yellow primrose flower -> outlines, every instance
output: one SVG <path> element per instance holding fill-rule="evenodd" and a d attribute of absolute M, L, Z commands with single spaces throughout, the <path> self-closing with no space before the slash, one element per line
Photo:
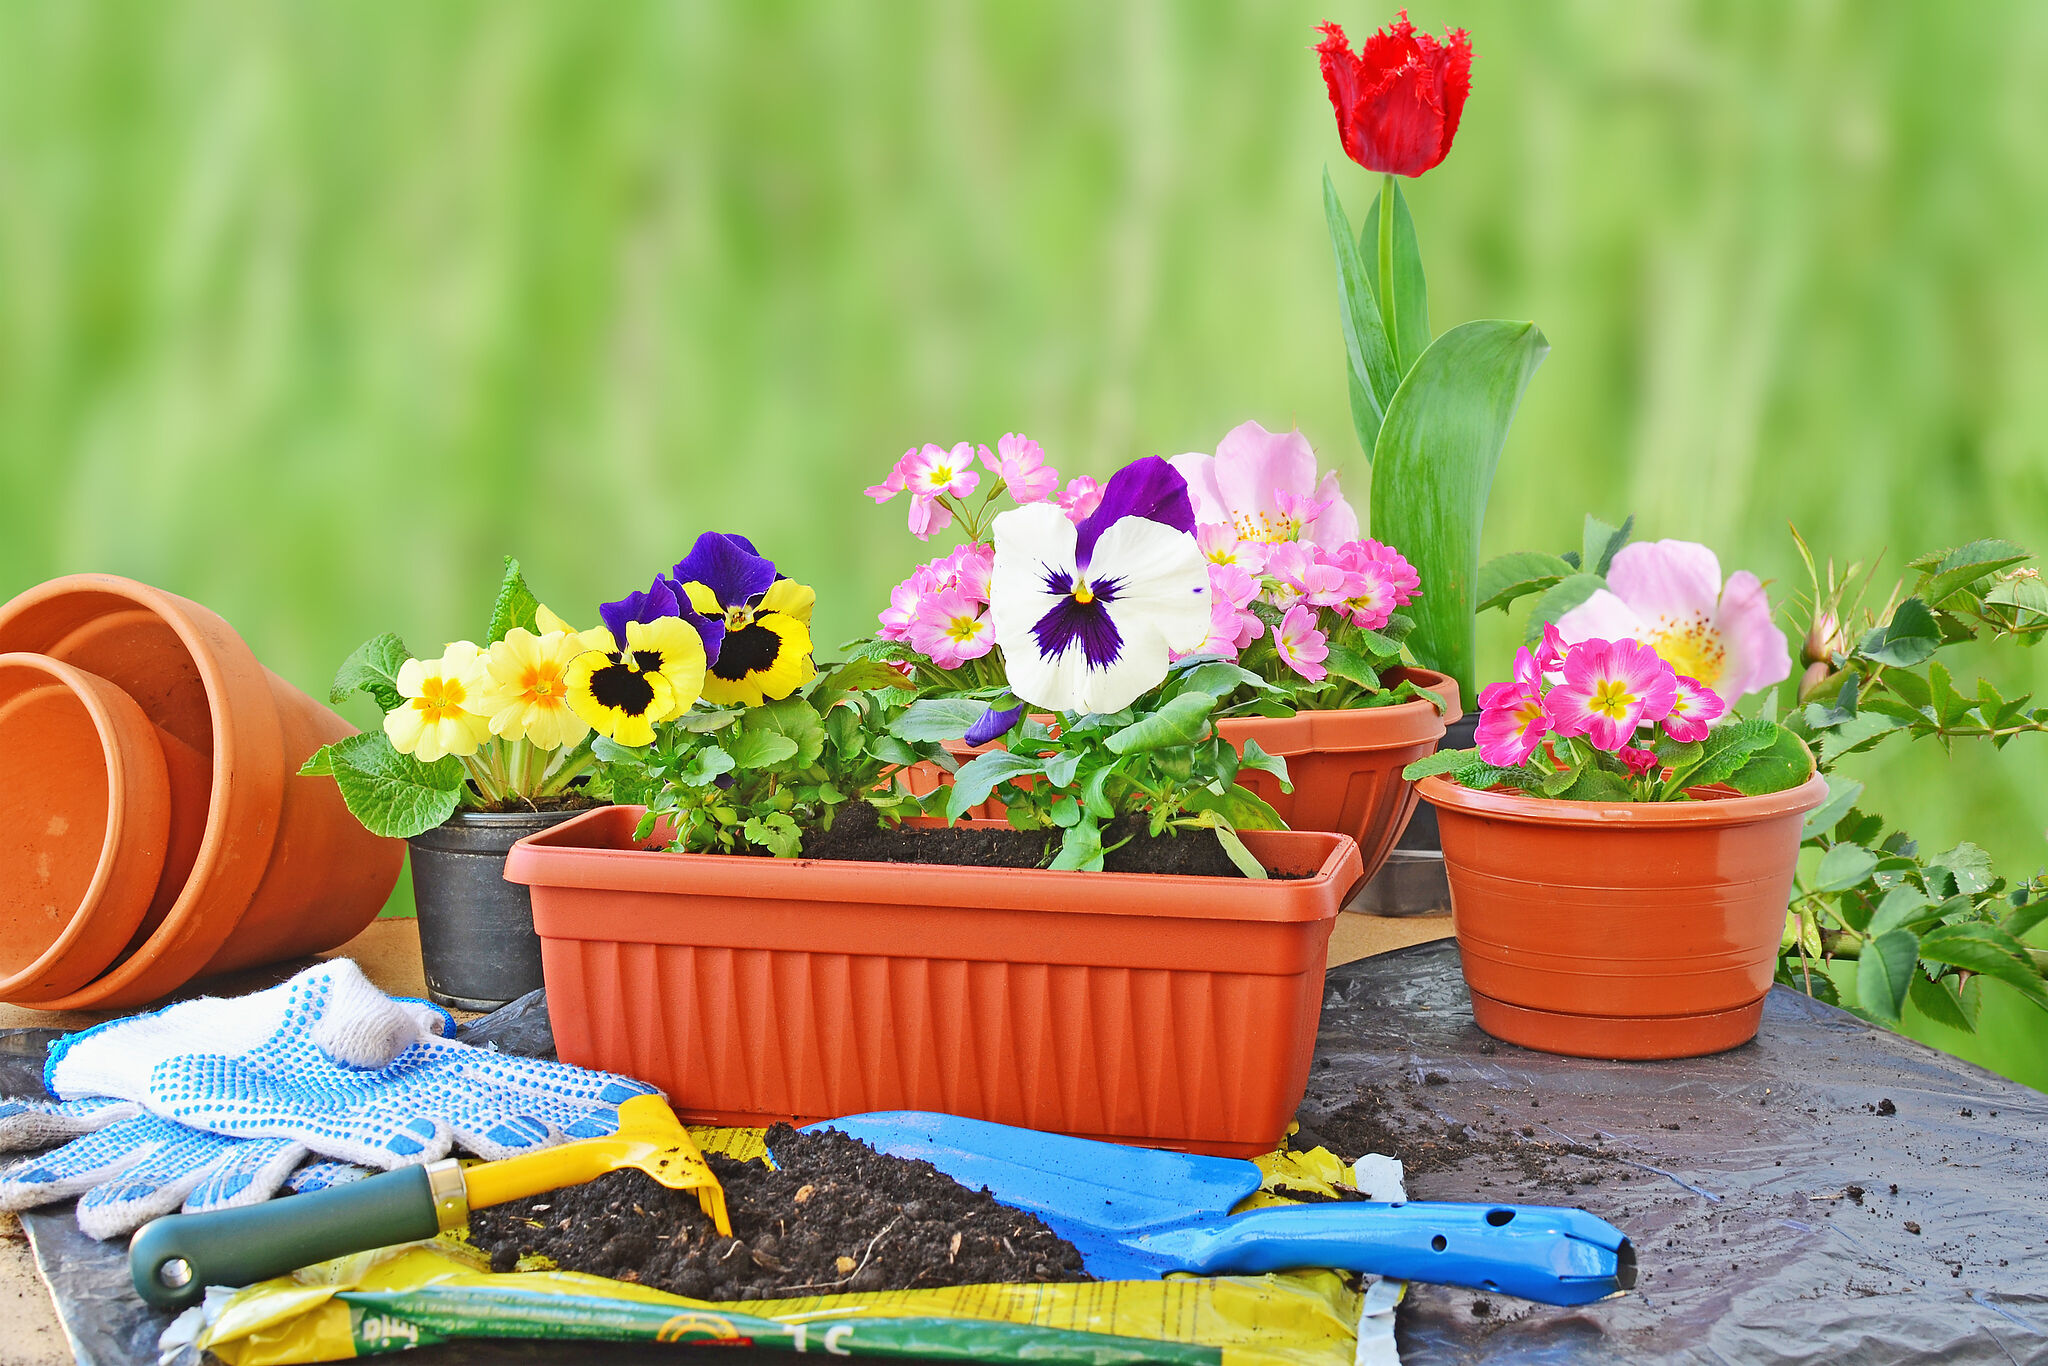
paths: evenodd
<path fill-rule="evenodd" d="M 489 717 L 490 732 L 510 740 L 525 739 L 540 750 L 549 751 L 579 743 L 591 728 L 569 705 L 567 676 L 572 663 L 587 650 L 578 635 L 562 629 L 538 635 L 517 626 L 489 648 L 485 660 L 487 678 L 483 694 L 474 705 Z"/>
<path fill-rule="evenodd" d="M 396 685 L 407 701 L 386 715 L 383 728 L 395 749 L 430 764 L 446 755 L 471 756 L 491 735 L 490 720 L 477 709 L 488 678 L 477 646 L 470 641 L 450 643 L 439 660 L 408 659 L 397 672 Z"/>
<path fill-rule="evenodd" d="M 622 745 L 636 748 L 653 742 L 654 726 L 690 708 L 701 694 L 705 680 L 705 650 L 697 631 L 679 616 L 662 616 L 650 621 L 624 621 L 625 644 L 622 649 L 610 629 L 602 627 L 583 633 L 581 640 L 587 648 L 570 663 L 566 677 L 569 705 L 594 730 Z"/>

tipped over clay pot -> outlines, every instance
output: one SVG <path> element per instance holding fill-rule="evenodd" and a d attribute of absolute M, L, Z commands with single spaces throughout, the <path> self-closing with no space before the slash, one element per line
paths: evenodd
<path fill-rule="evenodd" d="M 278 961 L 335 947 L 353 937 L 377 915 L 399 873 L 404 844 L 370 835 L 346 810 L 332 781 L 297 776 L 296 770 L 317 748 L 354 732 L 347 721 L 264 668 L 236 632 L 212 611 L 172 594 L 117 576 L 88 574 L 60 578 L 31 589 L 0 608 L 0 650 L 35 652 L 99 675 L 126 693 L 155 727 L 204 758 L 210 769 L 202 831 L 190 868 L 152 928 L 145 919 L 132 928 L 145 936 L 100 977 L 74 989 L 16 992 L 13 1002 L 53 1010 L 123 1008 L 155 1000 L 196 977 Z"/>

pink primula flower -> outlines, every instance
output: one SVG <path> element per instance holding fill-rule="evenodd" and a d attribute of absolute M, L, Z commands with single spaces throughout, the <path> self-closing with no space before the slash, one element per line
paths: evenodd
<path fill-rule="evenodd" d="M 1723 578 L 1714 551 L 1699 543 L 1665 540 L 1627 545 L 1614 556 L 1604 587 L 1557 622 L 1565 641 L 1634 639 L 1651 647 L 1677 671 L 1698 681 L 1729 703 L 1789 677 L 1792 664 L 1787 638 L 1772 621 L 1770 603 L 1759 579 L 1745 570 Z"/>
<path fill-rule="evenodd" d="M 894 641 L 907 641 L 921 601 L 926 596 L 937 591 L 939 586 L 930 565 L 921 565 L 891 591 L 890 606 L 879 614 L 880 629 L 876 632 L 879 639 Z"/>
<path fill-rule="evenodd" d="M 1236 660 L 1243 648 L 1264 635 L 1265 625 L 1249 608 L 1258 593 L 1258 582 L 1238 566 L 1212 563 L 1207 567 L 1211 586 L 1210 601 L 1211 620 L 1209 637 L 1193 653 L 1218 655 L 1231 660 Z"/>
<path fill-rule="evenodd" d="M 979 456 L 983 465 L 1001 479 L 1012 498 L 1020 504 L 1044 501 L 1053 496 L 1058 489 L 1060 481 L 1058 471 L 1045 463 L 1043 450 L 1038 443 L 1021 434 L 1008 433 L 999 440 L 996 453 L 992 454 L 985 446 L 979 448 Z"/>
<path fill-rule="evenodd" d="M 1095 511 L 1102 498 L 1102 487 L 1089 476 L 1074 476 L 1058 496 L 1056 502 L 1072 522 L 1079 523 Z"/>
<path fill-rule="evenodd" d="M 1676 673 L 1654 650 L 1634 640 L 1589 640 L 1572 646 L 1562 663 L 1563 682 L 1550 689 L 1544 700 L 1552 728 L 1563 737 L 1585 735 L 1595 747 L 1614 753 L 1630 743 L 1638 727 L 1663 721 L 1673 709 L 1677 694 Z"/>
<path fill-rule="evenodd" d="M 1267 580 L 1266 599 L 1284 610 L 1299 602 L 1304 592 L 1303 583 L 1317 560 L 1314 546 L 1292 542 L 1283 542 L 1267 546 L 1264 572 Z"/>
<path fill-rule="evenodd" d="M 1174 457 L 1171 462 L 1187 479 L 1197 522 L 1230 524 L 1244 540 L 1268 542 L 1309 541 L 1332 549 L 1358 536 L 1357 515 L 1342 495 L 1335 472 L 1318 480 L 1314 452 L 1301 432 L 1271 433 L 1254 421 L 1242 424 L 1223 437 L 1215 454 L 1189 453 Z"/>
<path fill-rule="evenodd" d="M 1628 769 L 1632 777 L 1639 777 L 1659 767 L 1659 761 L 1655 753 L 1650 750 L 1624 745 L 1616 753 Z"/>
<path fill-rule="evenodd" d="M 977 488 L 980 476 L 973 471 L 974 449 L 969 443 L 958 443 L 949 451 L 932 444 L 907 450 L 882 483 L 865 488 L 865 493 L 879 503 L 887 501 L 897 493 L 907 491 L 913 495 L 908 517 L 909 530 L 923 540 L 951 526 L 954 514 L 938 500 L 943 497 L 966 497 Z"/>
<path fill-rule="evenodd" d="M 971 600 L 957 590 L 942 590 L 924 598 L 919 603 L 917 616 L 910 629 L 909 643 L 941 669 L 953 669 L 970 660 L 986 655 L 995 645 L 993 629 L 982 604 Z"/>
<path fill-rule="evenodd" d="M 1486 763 L 1503 768 L 1519 767 L 1533 755 L 1549 733 L 1548 715 L 1543 705 L 1541 672 L 1531 652 L 1523 647 L 1516 652 L 1513 681 L 1490 684 L 1481 691 L 1479 699 L 1481 713 L 1475 734 L 1480 756 Z"/>
<path fill-rule="evenodd" d="M 1242 540 L 1231 526 L 1220 523 L 1198 525 L 1196 532 L 1197 543 L 1205 558 L 1214 564 L 1235 566 L 1254 576 L 1263 572 L 1267 562 L 1267 547 L 1261 542 Z"/>
<path fill-rule="evenodd" d="M 1663 719 L 1664 732 L 1680 744 L 1701 741 L 1707 737 L 1713 723 L 1727 713 L 1728 705 L 1717 693 L 1689 677 L 1680 674 L 1676 680 L 1677 693 L 1670 713 Z"/>
<path fill-rule="evenodd" d="M 1342 605 L 1349 612 L 1352 622 L 1363 629 L 1377 631 L 1388 625 L 1399 602 L 1398 592 L 1384 566 L 1370 562 L 1363 572 L 1352 576 L 1358 583 Z"/>
<path fill-rule="evenodd" d="M 1538 668 L 1545 674 L 1555 674 L 1560 670 L 1568 647 L 1554 622 L 1545 624 L 1541 645 L 1535 657 Z"/>
<path fill-rule="evenodd" d="M 1392 547 L 1373 539 L 1361 539 L 1347 542 L 1330 552 L 1329 559 L 1355 572 L 1368 572 L 1368 565 L 1377 565 L 1392 590 L 1395 607 L 1406 606 L 1420 596 L 1420 575 L 1400 552 Z"/>
<path fill-rule="evenodd" d="M 966 543 L 946 556 L 931 562 L 930 567 L 938 587 L 958 591 L 972 602 L 987 603 L 989 582 L 994 563 L 994 546 L 988 543 Z"/>
<path fill-rule="evenodd" d="M 1280 658 L 1297 673 L 1312 682 L 1319 682 L 1328 675 L 1322 662 L 1328 655 L 1327 638 L 1316 626 L 1316 612 L 1304 605 L 1296 605 L 1287 612 L 1276 631 L 1275 642 Z"/>

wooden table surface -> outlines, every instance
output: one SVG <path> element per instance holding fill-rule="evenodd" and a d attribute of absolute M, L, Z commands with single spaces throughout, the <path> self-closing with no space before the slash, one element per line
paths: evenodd
<path fill-rule="evenodd" d="M 0 1358 L 14 1366 L 65 1366 L 73 1357 L 15 1215 L 0 1213 L 0 1333 L 5 1343 Z M 325 957 L 353 957 L 374 984 L 394 995 L 425 996 L 416 924 L 412 919 L 377 920 L 360 936 Z M 1389 918 L 1345 912 L 1333 931 L 1327 960 L 1332 966 L 1419 943 L 1451 936 L 1450 915 Z M 0 1004 L 0 1028 L 29 1027 L 76 1029 L 95 1024 L 122 1012 L 47 1013 Z M 268 986 L 276 974 L 257 972 L 212 979 L 204 984 L 207 994 L 234 995 Z"/>

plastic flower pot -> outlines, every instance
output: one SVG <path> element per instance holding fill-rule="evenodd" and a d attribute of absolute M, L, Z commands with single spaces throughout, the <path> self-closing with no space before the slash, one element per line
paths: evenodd
<path fill-rule="evenodd" d="M 203 759 L 181 743 L 156 731 L 134 701 L 105 679 L 33 654 L 0 654 L 0 1001 L 59 994 L 81 987 L 116 959 L 160 901 L 162 883 L 182 880 L 196 852 L 197 824 L 175 816 L 195 800 L 203 811 L 208 779 Z"/>
<path fill-rule="evenodd" d="M 110 575 L 77 575 L 46 582 L 0 607 L 0 650 L 36 652 L 100 675 L 129 695 L 155 726 L 205 757 L 211 766 L 202 833 L 192 867 L 158 925 L 103 975 L 77 989 L 15 996 L 16 1002 L 53 1010 L 128 1007 L 155 1000 L 196 977 L 305 955 L 342 944 L 375 918 L 396 879 L 404 854 L 401 842 L 372 836 L 348 813 L 332 780 L 296 776 L 297 767 L 319 747 L 354 732 L 345 720 L 265 669 L 226 621 L 202 606 L 149 586 Z"/>
<path fill-rule="evenodd" d="M 424 975 L 430 998 L 443 1006 L 472 1011 L 490 1011 L 543 986 L 541 946 L 534 929 L 530 893 L 525 886 L 504 880 L 507 853 L 519 839 L 581 815 L 579 810 L 507 813 L 462 811 L 443 824 L 409 840 Z"/>
<path fill-rule="evenodd" d="M 1376 874 L 1417 808 L 1416 785 L 1401 777 L 1403 767 L 1434 752 L 1447 726 L 1460 716 L 1457 684 L 1445 674 L 1419 668 L 1392 670 L 1387 676 L 1390 682 L 1409 681 L 1445 697 L 1447 714 L 1426 699 L 1378 708 L 1303 711 L 1286 718 L 1229 718 L 1218 723 L 1218 733 L 1241 750 L 1247 741 L 1256 741 L 1265 752 L 1285 758 L 1293 792 L 1283 792 L 1278 780 L 1267 772 L 1241 772 L 1239 781 L 1274 807 L 1289 828 L 1346 834 L 1359 845 L 1366 879 Z"/>
<path fill-rule="evenodd" d="M 1754 797 L 1711 788 L 1696 791 L 1700 800 L 1668 803 L 1580 802 L 1470 789 L 1442 776 L 1423 779 L 1417 789 L 1437 809 L 1449 879 L 1454 926 L 1476 1022 L 1497 1038 L 1545 1052 L 1610 1059 L 1679 1058 L 1723 1051 L 1753 1038 L 1770 985 L 1797 862 L 1803 816 L 1826 799 L 1826 781 L 1817 775 L 1796 789 Z"/>
<path fill-rule="evenodd" d="M 775 859 L 656 852 L 634 844 L 641 808 L 616 806 L 586 813 L 515 845 L 505 875 L 531 888 L 555 1039 L 563 1061 L 627 1073 L 663 1088 L 680 1115 L 714 1124 L 798 1123 L 867 1111 L 921 1108 L 1107 1140 L 1242 1157 L 1270 1150 L 1284 1133 L 1305 1089 L 1320 1011 L 1326 944 L 1344 893 L 1359 880 L 1358 850 L 1347 837 L 1320 833 L 1251 832 L 1246 844 L 1269 868 L 1301 876 L 1271 880 Z"/>

